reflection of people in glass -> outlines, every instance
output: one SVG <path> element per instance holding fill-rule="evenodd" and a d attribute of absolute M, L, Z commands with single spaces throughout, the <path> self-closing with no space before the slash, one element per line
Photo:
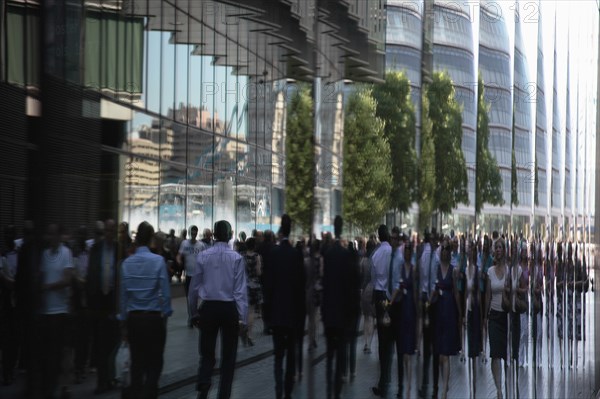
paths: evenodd
<path fill-rule="evenodd" d="M 105 229 L 103 239 L 95 243 L 91 250 L 86 287 L 92 322 L 93 346 L 93 356 L 97 364 L 97 380 L 96 393 L 101 393 L 109 389 L 112 378 L 109 374 L 109 361 L 110 355 L 118 342 L 118 326 L 115 320 L 115 316 L 117 309 L 116 294 L 118 273 L 117 268 L 118 261 L 117 246 L 115 239 L 115 221 L 108 220 L 104 223 Z"/>
<path fill-rule="evenodd" d="M 62 370 L 63 348 L 66 343 L 64 333 L 67 327 L 68 317 L 70 310 L 70 288 L 73 278 L 73 260 L 71 251 L 60 242 L 61 232 L 58 224 L 50 224 L 47 231 L 48 248 L 43 252 L 41 261 L 42 283 L 42 308 L 40 322 L 43 333 L 42 352 L 42 371 L 43 391 L 45 397 L 53 397 L 57 392 L 60 374 Z M 68 388 L 63 387 L 63 393 Z"/>

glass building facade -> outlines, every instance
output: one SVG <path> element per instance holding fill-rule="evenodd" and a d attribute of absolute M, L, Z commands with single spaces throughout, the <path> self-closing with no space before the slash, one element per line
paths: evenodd
<path fill-rule="evenodd" d="M 462 147 L 467 168 L 468 182 L 467 190 L 470 205 L 458 204 L 457 214 L 463 217 L 464 222 L 455 223 L 465 230 L 471 227 L 474 212 L 475 180 L 476 126 L 477 111 L 476 106 L 477 95 L 476 90 L 477 76 L 475 72 L 473 28 L 468 10 L 461 7 L 456 3 L 448 3 L 434 0 L 433 57 L 433 71 L 446 71 L 454 83 L 456 98 L 462 108 L 463 128 Z"/>
<path fill-rule="evenodd" d="M 542 225 L 547 226 L 549 213 L 548 192 L 548 178 L 547 174 L 548 168 L 548 155 L 547 138 L 548 134 L 547 127 L 547 119 L 545 99 L 544 68 L 544 58 L 542 42 L 542 22 L 540 21 L 538 25 L 537 66 L 536 97 L 536 124 L 535 147 L 535 161 L 537 164 L 537 186 L 534 190 L 534 195 L 538 196 L 535 202 L 534 218 L 534 230 L 541 231 Z"/>
<path fill-rule="evenodd" d="M 564 182 L 564 138 L 561 129 L 561 108 L 559 104 L 558 90 L 557 51 L 556 33 L 555 32 L 553 59 L 554 66 L 553 69 L 553 106 L 552 129 L 552 134 L 551 189 L 551 200 L 550 209 L 552 221 L 552 229 L 557 231 L 563 224 L 561 219 L 564 196 L 563 184 Z"/>
<path fill-rule="evenodd" d="M 493 207 L 485 203 L 482 212 L 498 222 L 491 228 L 500 229 L 502 225 L 508 226 L 510 217 L 511 187 L 512 142 L 512 132 L 513 110 L 511 86 L 511 70 L 510 45 L 507 27 L 503 16 L 499 15 L 495 6 L 486 2 L 481 2 L 480 7 L 479 42 L 479 69 L 484 85 L 485 100 L 489 107 L 489 148 L 497 162 L 502 179 L 502 194 L 505 205 Z"/>
<path fill-rule="evenodd" d="M 567 84 L 566 91 L 567 95 L 566 108 L 565 141 L 565 155 L 564 153 L 565 164 L 564 171 L 565 175 L 564 198 L 564 213 L 565 225 L 563 232 L 569 232 L 573 222 L 574 196 L 575 192 L 574 181 L 572 174 L 575 170 L 574 162 L 575 157 L 573 153 L 574 145 L 573 147 L 574 140 L 571 122 L 571 84 L 569 63 L 571 58 L 570 59 L 570 52 L 567 57 Z"/>
<path fill-rule="evenodd" d="M 530 82 L 527 60 L 524 48 L 521 21 L 517 9 L 515 28 L 515 34 L 513 87 L 514 121 L 513 125 L 515 158 L 517 170 L 517 196 L 518 204 L 513 207 L 513 224 L 518 230 L 525 229 L 525 225 L 530 224 L 533 207 L 533 196 L 534 174 L 532 118 L 531 113 L 531 105 L 534 100 L 530 94 L 535 92 L 535 83 Z"/>
<path fill-rule="evenodd" d="M 416 118 L 416 142 L 418 147 L 420 142 L 421 112 L 421 96 L 422 78 L 421 73 L 423 29 L 423 1 L 408 2 L 399 0 L 388 0 L 387 5 L 386 64 L 386 70 L 399 71 L 404 71 L 409 80 L 411 88 L 411 98 L 415 108 Z"/>
<path fill-rule="evenodd" d="M 297 81 L 319 82 L 317 115 L 320 122 L 316 138 L 318 225 L 328 226 L 334 214 L 341 212 L 341 143 L 343 131 L 342 80 L 378 82 L 383 79 L 385 23 L 382 0 L 317 2 L 313 1 L 232 2 L 206 1 L 174 3 L 158 0 L 101 3 L 82 0 L 58 2 L 3 2 L 2 49 L 0 91 L 3 110 L 0 121 L 9 134 L 1 134 L 0 157 L 4 170 L 12 170 L 0 189 L 0 224 L 22 225 L 24 219 L 34 219 L 39 226 L 58 221 L 70 230 L 83 224 L 91 226 L 95 220 L 110 218 L 127 221 L 133 229 L 145 219 L 158 230 L 180 229 L 194 224 L 201 228 L 210 227 L 218 219 L 228 219 L 236 232 L 276 227 L 285 208 L 285 134 L 286 105 Z"/>

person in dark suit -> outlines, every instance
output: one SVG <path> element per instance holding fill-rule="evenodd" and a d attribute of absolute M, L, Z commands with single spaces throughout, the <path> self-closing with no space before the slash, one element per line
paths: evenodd
<path fill-rule="evenodd" d="M 92 350 L 93 357 L 97 362 L 97 384 L 93 394 L 101 394 L 111 388 L 112 378 L 110 374 L 110 356 L 118 344 L 119 332 L 119 325 L 116 318 L 117 308 L 116 294 L 118 290 L 117 280 L 118 276 L 117 267 L 119 261 L 118 257 L 120 252 L 115 239 L 116 225 L 115 220 L 107 220 L 105 224 L 104 239 L 95 243 L 90 252 L 88 271 L 85 285 L 92 324 L 93 344 Z"/>
<path fill-rule="evenodd" d="M 342 218 L 338 214 L 334 221 L 334 228 L 335 240 L 324 255 L 322 318 L 325 330 L 327 353 L 326 377 L 327 385 L 327 398 L 340 398 L 342 386 L 342 375 L 346 368 L 346 342 L 348 337 L 356 328 L 356 321 L 360 312 L 360 273 L 357 261 L 350 251 L 342 246 L 340 242 L 343 224 Z M 336 361 L 335 378 L 333 374 L 333 364 L 334 356 Z"/>
<path fill-rule="evenodd" d="M 302 253 L 293 247 L 289 241 L 292 221 L 288 214 L 283 214 L 279 233 L 281 237 L 279 245 L 273 247 L 270 253 L 268 266 L 264 271 L 264 300 L 266 320 L 273 333 L 275 386 L 276 398 L 290 398 L 294 386 L 295 364 L 295 352 L 298 326 L 302 326 L 306 315 L 305 302 L 305 277 Z M 283 362 L 284 356 L 286 360 L 285 383 L 283 379 Z"/>

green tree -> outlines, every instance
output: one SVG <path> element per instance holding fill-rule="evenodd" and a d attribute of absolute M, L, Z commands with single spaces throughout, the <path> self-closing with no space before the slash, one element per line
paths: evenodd
<path fill-rule="evenodd" d="M 435 148 L 432 133 L 432 124 L 429 115 L 429 102 L 427 96 L 422 96 L 421 144 L 421 151 L 419 160 L 418 175 L 419 217 L 419 228 L 424 228 L 430 226 L 431 218 L 434 208 L 434 198 L 436 182 L 435 167 Z M 426 86 L 424 88 L 423 92 L 427 92 Z"/>
<path fill-rule="evenodd" d="M 344 123 L 343 202 L 343 216 L 351 225 L 355 225 L 364 232 L 373 232 L 389 208 L 389 200 L 392 181 L 390 162 L 390 151 L 388 143 L 384 135 L 384 122 L 376 116 L 376 102 L 372 95 L 372 90 L 360 86 L 357 91 L 350 95 L 347 103 Z"/>
<path fill-rule="evenodd" d="M 386 73 L 385 83 L 376 85 L 373 90 L 373 96 L 377 103 L 376 115 L 385 123 L 384 134 L 390 146 L 392 176 L 393 178 L 391 192 L 390 207 L 398 212 L 406 213 L 417 198 L 417 159 L 415 146 L 416 120 L 414 106 L 411 100 L 409 80 L 403 72 L 390 71 Z"/>
<path fill-rule="evenodd" d="M 315 170 L 313 138 L 313 102 L 308 85 L 301 85 L 292 97 L 287 109 L 286 136 L 286 173 L 285 196 L 285 210 L 305 234 L 311 234 L 314 204 L 314 178 Z"/>
<path fill-rule="evenodd" d="M 496 159 L 491 153 L 489 149 L 489 110 L 490 106 L 485 102 L 484 83 L 480 73 L 478 80 L 478 100 L 476 149 L 476 176 L 475 199 L 475 210 L 476 214 L 480 213 L 485 202 L 494 205 L 504 205 L 502 193 L 502 179 Z"/>
<path fill-rule="evenodd" d="M 462 140 L 462 117 L 461 108 L 455 97 L 455 92 L 452 81 L 446 73 L 435 71 L 431 85 L 426 89 L 429 105 L 428 113 L 431 125 L 435 156 L 435 188 L 433 202 L 435 208 L 442 214 L 448 214 L 460 203 L 469 204 L 467 189 L 468 178 L 465 161 L 461 146 Z M 427 169 L 421 173 L 430 173 Z"/>

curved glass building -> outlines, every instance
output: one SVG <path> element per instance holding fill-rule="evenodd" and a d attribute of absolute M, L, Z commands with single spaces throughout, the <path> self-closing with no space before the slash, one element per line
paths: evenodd
<path fill-rule="evenodd" d="M 513 206 L 513 224 L 518 231 L 526 231 L 526 225 L 531 224 L 531 217 L 533 206 L 533 186 L 534 182 L 533 175 L 534 168 L 533 151 L 533 142 L 531 104 L 534 100 L 530 95 L 535 86 L 530 81 L 528 71 L 527 59 L 523 42 L 523 38 L 520 15 L 517 8 L 515 29 L 513 101 L 514 105 L 514 133 L 514 147 L 517 171 L 517 196 L 518 204 Z"/>
<path fill-rule="evenodd" d="M 536 124 L 535 147 L 535 161 L 537 164 L 537 187 L 534 188 L 535 217 L 534 222 L 534 230 L 541 233 L 541 229 L 546 226 L 548 222 L 547 218 L 549 209 L 548 194 L 548 180 L 547 173 L 548 169 L 547 144 L 547 119 L 545 99 L 544 66 L 544 57 L 542 43 L 542 23 L 541 19 L 538 23 L 537 67 L 536 96 Z"/>
<path fill-rule="evenodd" d="M 552 130 L 552 134 L 551 189 L 551 202 L 550 206 L 551 218 L 551 232 L 557 234 L 562 225 L 561 214 L 564 201 L 563 181 L 564 159 L 563 136 L 561 130 L 561 110 L 559 105 L 558 90 L 558 83 L 557 58 L 556 23 L 555 26 L 555 32 L 553 57 L 553 107 Z"/>
<path fill-rule="evenodd" d="M 563 214 L 564 218 L 564 224 L 563 233 L 568 233 L 573 223 L 574 200 L 575 194 L 575 179 L 573 179 L 573 175 L 575 172 L 575 158 L 573 154 L 574 144 L 574 140 L 571 123 L 571 94 L 570 85 L 571 81 L 570 76 L 570 68 L 569 64 L 570 60 L 570 52 L 568 52 L 567 61 L 567 81 L 566 94 L 567 92 L 566 109 L 565 144 L 565 152 L 564 157 L 565 161 L 564 174 L 565 172 L 564 201 L 564 210 Z"/>
<path fill-rule="evenodd" d="M 417 121 L 417 135 L 416 142 L 418 147 L 420 142 L 421 102 L 421 72 L 423 15 L 423 0 L 409 2 L 398 0 L 388 0 L 387 5 L 386 60 L 386 70 L 399 71 L 404 71 L 409 79 L 411 90 L 411 96 L 415 109 Z"/>
<path fill-rule="evenodd" d="M 462 147 L 467 167 L 469 206 L 460 203 L 457 208 L 458 220 L 454 220 L 454 226 L 466 230 L 472 228 L 474 211 L 475 181 L 476 122 L 477 114 L 476 108 L 477 98 L 476 88 L 477 76 L 475 72 L 473 32 L 469 12 L 461 7 L 456 3 L 448 3 L 434 0 L 433 66 L 433 71 L 446 71 L 454 83 L 456 99 L 463 108 L 463 128 Z"/>
<path fill-rule="evenodd" d="M 489 149 L 496 160 L 502 177 L 502 193 L 505 205 L 499 206 L 492 206 L 488 204 L 483 204 L 483 213 L 487 215 L 487 228 L 491 230 L 500 230 L 503 226 L 507 228 L 510 221 L 512 145 L 512 114 L 513 110 L 511 86 L 511 67 L 509 37 L 506 23 L 502 15 L 498 13 L 497 5 L 483 0 L 480 4 L 479 46 L 479 68 L 484 84 L 485 101 L 489 106 Z"/>

